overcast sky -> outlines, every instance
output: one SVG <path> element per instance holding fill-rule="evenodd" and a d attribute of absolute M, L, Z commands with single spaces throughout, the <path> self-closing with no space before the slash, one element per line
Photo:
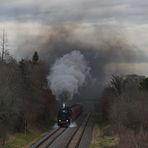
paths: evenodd
<path fill-rule="evenodd" d="M 75 23 L 80 24 L 91 26 L 98 25 L 111 25 L 117 27 L 121 27 L 126 33 L 130 42 L 136 46 L 141 50 L 145 52 L 146 55 L 148 55 L 148 49 L 147 51 L 148 45 L 148 0 L 0 0 L 0 27 L 1 31 L 4 27 L 7 32 L 8 40 L 10 40 L 10 45 L 15 48 L 16 44 L 16 39 L 18 42 L 17 36 L 15 33 L 19 30 L 26 33 L 27 30 L 31 31 L 35 36 L 39 28 L 50 26 L 57 24 Z"/>
<path fill-rule="evenodd" d="M 124 23 L 146 24 L 148 20 L 147 21 L 148 9 L 148 1 L 146 0 L 92 0 L 0 0 L 0 20 L 3 21 L 13 21 L 16 19 L 20 21 L 35 21 L 37 22 L 42 20 L 43 21 L 47 21 L 52 23 L 69 21 L 82 21 L 82 19 L 87 23 L 100 23 L 105 22 L 110 23 L 116 21 L 120 21 Z"/>
<path fill-rule="evenodd" d="M 31 18 L 32 20 L 32 16 L 37 15 L 41 15 L 37 17 L 40 19 L 39 17 L 42 17 L 42 13 L 47 13 L 51 19 L 58 20 L 60 16 L 60 18 L 68 21 L 69 19 L 80 18 L 79 16 L 83 15 L 85 19 L 90 20 L 94 20 L 98 21 L 102 18 L 106 19 L 111 18 L 113 18 L 121 20 L 133 22 L 132 21 L 139 23 L 146 22 L 146 17 L 148 12 L 147 8 L 148 4 L 148 0 L 141 0 L 143 1 L 137 0 L 87 0 L 36 0 L 0 0 L 1 4 L 0 7 L 0 11 L 1 19 L 6 20 L 12 19 L 18 15 L 18 16 L 23 17 L 21 18 L 26 17 L 26 19 Z M 86 13 L 87 15 L 83 14 Z"/>
<path fill-rule="evenodd" d="M 0 0 L 0 22 L 1 26 L 7 30 L 7 27 L 14 26 L 18 23 L 23 26 L 28 26 L 32 27 L 32 23 L 37 25 L 42 23 L 42 25 L 47 23 L 52 24 L 73 22 L 89 24 L 103 24 L 120 25 L 126 28 L 128 32 L 131 36 L 133 41 L 138 40 L 138 43 L 141 47 L 146 49 L 148 45 L 147 41 L 148 25 L 148 18 L 147 20 L 148 12 L 148 0 Z"/>

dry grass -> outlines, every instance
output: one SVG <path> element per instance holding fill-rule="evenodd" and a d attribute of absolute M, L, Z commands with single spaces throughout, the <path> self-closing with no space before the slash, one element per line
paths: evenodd
<path fill-rule="evenodd" d="M 92 139 L 91 143 L 90 148 L 105 148 L 110 147 L 110 148 L 116 145 L 117 145 L 118 141 L 118 138 L 116 137 L 110 136 L 112 135 L 108 134 L 108 132 L 110 128 L 108 125 L 104 126 L 102 126 L 100 127 L 97 123 L 94 127 L 93 132 Z"/>

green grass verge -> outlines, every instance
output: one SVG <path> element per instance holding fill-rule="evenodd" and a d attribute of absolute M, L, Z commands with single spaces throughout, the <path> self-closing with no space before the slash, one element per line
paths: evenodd
<path fill-rule="evenodd" d="M 41 130 L 35 129 L 31 130 L 30 132 L 25 135 L 24 133 L 17 133 L 10 137 L 8 142 L 5 144 L 4 148 L 22 148 L 29 143 L 30 143 L 34 140 L 40 136 L 45 132 L 49 131 L 49 128 L 46 128 Z"/>
<path fill-rule="evenodd" d="M 43 124 L 44 123 L 41 124 L 33 125 L 29 127 L 29 132 L 28 130 L 27 134 L 23 133 L 15 133 L 10 135 L 8 140 L 6 142 L 5 146 L 2 148 L 27 148 L 29 145 L 30 144 L 35 141 L 43 134 L 46 132 L 48 132 L 51 128 L 51 127 L 55 122 L 55 120 L 53 119 L 49 119 L 45 125 L 45 123 Z M 1 148 L 1 144 L 0 147 Z"/>

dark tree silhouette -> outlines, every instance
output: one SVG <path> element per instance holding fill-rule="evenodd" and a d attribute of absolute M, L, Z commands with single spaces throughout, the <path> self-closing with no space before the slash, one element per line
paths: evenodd
<path fill-rule="evenodd" d="M 110 81 L 111 85 L 111 86 L 114 90 L 116 95 L 119 96 L 121 95 L 123 87 L 123 82 L 124 82 L 122 77 L 120 76 L 112 75 L 111 82 Z"/>
<path fill-rule="evenodd" d="M 148 78 L 145 78 L 140 84 L 140 88 L 145 89 L 143 90 L 148 90 Z"/>
<path fill-rule="evenodd" d="M 39 59 L 39 56 L 37 51 L 35 51 L 32 58 L 33 63 L 37 63 Z"/>

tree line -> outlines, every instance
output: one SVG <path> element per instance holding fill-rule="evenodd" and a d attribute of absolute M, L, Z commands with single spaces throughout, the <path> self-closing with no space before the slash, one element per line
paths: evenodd
<path fill-rule="evenodd" d="M 114 133 L 114 135 L 118 135 L 119 139 L 119 144 L 118 142 L 117 148 L 146 148 L 148 143 L 148 90 L 148 78 L 143 76 L 133 75 L 129 75 L 123 76 L 113 75 L 109 83 L 105 88 L 102 97 L 101 102 L 102 100 L 102 108 L 103 116 L 110 122 L 112 133 Z"/>
<path fill-rule="evenodd" d="M 31 60 L 22 59 L 22 60 L 18 62 L 14 59 L 12 58 L 8 60 L 1 60 L 0 63 L 0 139 L 6 139 L 8 134 L 11 132 L 23 132 L 27 133 L 29 129 L 32 125 L 36 125 L 43 124 L 41 125 L 49 124 L 50 120 L 53 116 L 55 107 L 55 99 L 50 90 L 49 89 L 48 90 L 46 77 L 48 73 L 48 65 L 42 61 L 39 60 L 39 57 L 37 52 L 35 52 Z"/>

